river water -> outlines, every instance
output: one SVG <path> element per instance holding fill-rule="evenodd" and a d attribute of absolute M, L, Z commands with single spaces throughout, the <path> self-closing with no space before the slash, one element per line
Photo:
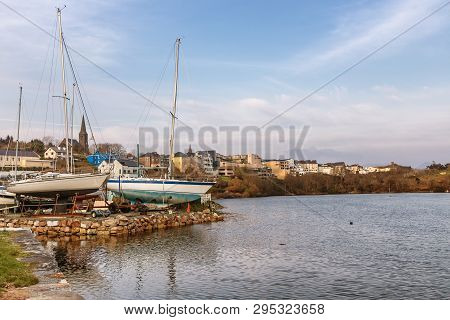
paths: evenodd
<path fill-rule="evenodd" d="M 44 243 L 55 253 L 59 265 L 76 292 L 88 299 L 450 299 L 450 194 L 384 194 L 380 195 L 356 195 L 277 197 L 250 199 L 233 199 L 220 201 L 228 213 L 223 222 L 185 227 L 121 238 L 103 240 L 59 243 L 49 241 Z"/>

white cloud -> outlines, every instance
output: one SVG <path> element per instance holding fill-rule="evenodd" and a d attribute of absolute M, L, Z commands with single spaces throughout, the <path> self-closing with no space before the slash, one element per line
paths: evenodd
<path fill-rule="evenodd" d="M 258 108 L 265 107 L 269 104 L 268 103 L 266 100 L 258 98 L 245 98 L 237 101 L 237 105 L 240 107 L 245 108 Z"/>

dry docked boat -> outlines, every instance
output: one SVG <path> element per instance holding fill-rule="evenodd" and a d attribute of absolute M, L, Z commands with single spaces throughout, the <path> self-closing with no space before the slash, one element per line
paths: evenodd
<path fill-rule="evenodd" d="M 19 140 L 20 119 L 21 109 L 22 87 L 20 87 L 19 110 L 16 147 L 15 168 L 14 182 L 10 183 L 7 188 L 8 192 L 13 193 L 18 196 L 26 196 L 48 198 L 67 198 L 76 195 L 83 195 L 98 191 L 105 183 L 109 176 L 108 174 L 73 174 L 74 168 L 72 146 L 69 149 L 68 122 L 68 113 L 67 102 L 69 99 L 67 94 L 64 63 L 66 54 L 71 67 L 74 80 L 74 88 L 72 98 L 72 123 L 73 121 L 74 98 L 75 92 L 75 85 L 78 89 L 76 77 L 63 36 L 61 18 L 61 9 L 57 8 L 57 15 L 59 27 L 59 40 L 61 60 L 62 90 L 62 96 L 57 97 L 63 99 L 65 132 L 66 152 L 66 174 L 54 173 L 45 174 L 32 178 L 17 181 L 17 164 Z M 81 92 L 77 90 L 81 101 Z M 71 144 L 73 140 L 73 132 L 72 134 Z"/>
<path fill-rule="evenodd" d="M 13 193 L 8 192 L 4 186 L 0 186 L 0 208 L 5 206 L 14 205 L 15 203 L 15 194 Z"/>
<path fill-rule="evenodd" d="M 19 195 L 38 197 L 54 197 L 57 195 L 63 198 L 75 195 L 83 195 L 98 191 L 105 183 L 109 176 L 102 174 L 45 174 L 34 178 L 13 182 L 7 187 L 7 191 Z"/>
<path fill-rule="evenodd" d="M 108 181 L 107 186 L 108 190 L 129 200 L 133 201 L 137 200 L 148 203 L 171 204 L 176 204 L 194 201 L 201 198 L 205 194 L 215 185 L 215 182 L 205 181 L 197 181 L 179 180 L 173 178 L 174 138 L 175 123 L 176 117 L 177 105 L 178 75 L 180 39 L 176 39 L 175 46 L 175 72 L 173 102 L 173 109 L 170 113 L 171 117 L 170 150 L 169 166 L 168 170 L 169 175 L 169 179 L 132 178 L 122 177 L 114 177 Z"/>
<path fill-rule="evenodd" d="M 199 181 L 192 181 L 172 179 L 131 178 L 114 178 L 109 180 L 107 186 L 109 190 L 116 194 L 124 196 L 127 199 L 133 201 L 139 200 L 148 203 L 176 204 L 194 201 L 200 199 L 202 195 L 207 193 L 212 186 L 215 185 L 215 182 Z"/>

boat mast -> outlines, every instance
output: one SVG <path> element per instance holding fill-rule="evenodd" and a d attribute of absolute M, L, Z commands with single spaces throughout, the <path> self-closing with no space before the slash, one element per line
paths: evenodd
<path fill-rule="evenodd" d="M 170 145 L 169 170 L 169 178 L 173 178 L 173 169 L 174 147 L 174 135 L 176 115 L 177 100 L 178 80 L 178 76 L 179 54 L 179 50 L 181 39 L 177 37 L 175 44 L 175 58 L 176 56 L 175 65 L 174 87 L 173 98 L 173 109 L 171 113 L 171 122 Z"/>
<path fill-rule="evenodd" d="M 67 92 L 65 78 L 64 52 L 63 37 L 61 17 L 61 13 L 62 9 L 57 8 L 57 15 L 59 27 L 60 46 L 61 60 L 62 85 L 63 94 L 62 99 L 63 97 L 64 113 L 65 134 L 66 154 L 66 173 L 70 173 L 69 157 L 69 153 L 68 130 L 68 121 L 67 98 Z"/>
<path fill-rule="evenodd" d="M 15 159 L 14 172 L 15 170 L 14 177 L 14 181 L 17 181 L 17 175 L 18 159 L 19 139 L 20 130 L 21 114 L 21 109 L 22 95 L 22 91 L 23 89 L 21 85 L 19 85 L 20 92 L 19 97 L 18 117 L 17 133 L 16 142 Z"/>
<path fill-rule="evenodd" d="M 75 88 L 76 84 L 74 82 L 73 84 L 72 98 L 71 109 L 71 135 L 70 142 L 71 140 L 70 147 L 70 157 L 71 173 L 74 173 L 74 165 L 73 150 L 74 138 L 73 134 L 74 116 L 74 112 L 75 92 Z"/>

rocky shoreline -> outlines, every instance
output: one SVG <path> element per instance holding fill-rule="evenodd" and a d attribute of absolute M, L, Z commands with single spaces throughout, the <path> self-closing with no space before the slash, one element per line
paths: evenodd
<path fill-rule="evenodd" d="M 216 213 L 212 213 L 206 208 L 203 212 L 183 213 L 178 212 L 174 213 L 140 214 L 121 214 L 112 216 L 105 218 L 77 217 L 54 217 L 50 216 L 42 217 L 21 217 L 7 216 L 0 219 L 0 228 L 22 228 L 31 230 L 34 234 L 40 236 L 44 235 L 50 238 L 63 237 L 70 237 L 71 240 L 84 240 L 90 237 L 105 237 L 127 234 L 133 234 L 141 232 L 171 228 L 180 227 L 189 225 L 223 221 L 223 216 Z"/>
<path fill-rule="evenodd" d="M 200 212 L 187 213 L 183 212 L 142 214 L 134 213 L 114 215 L 103 218 L 97 218 L 82 216 L 63 217 L 49 216 L 23 217 L 11 215 L 0 217 L 0 231 L 7 231 L 14 232 L 14 241 L 22 247 L 25 255 L 21 260 L 30 264 L 33 268 L 33 272 L 39 280 L 38 284 L 23 288 L 10 288 L 0 296 L 0 299 L 6 299 L 21 300 L 25 299 L 56 300 L 70 299 L 71 300 L 82 299 L 84 298 L 70 290 L 70 284 L 65 280 L 64 275 L 59 269 L 53 253 L 47 251 L 38 240 L 45 238 L 50 238 L 68 241 L 81 241 L 102 238 L 125 236 L 145 232 L 149 232 L 191 225 L 223 221 L 225 217 L 216 213 L 211 213 L 208 208 Z"/>

